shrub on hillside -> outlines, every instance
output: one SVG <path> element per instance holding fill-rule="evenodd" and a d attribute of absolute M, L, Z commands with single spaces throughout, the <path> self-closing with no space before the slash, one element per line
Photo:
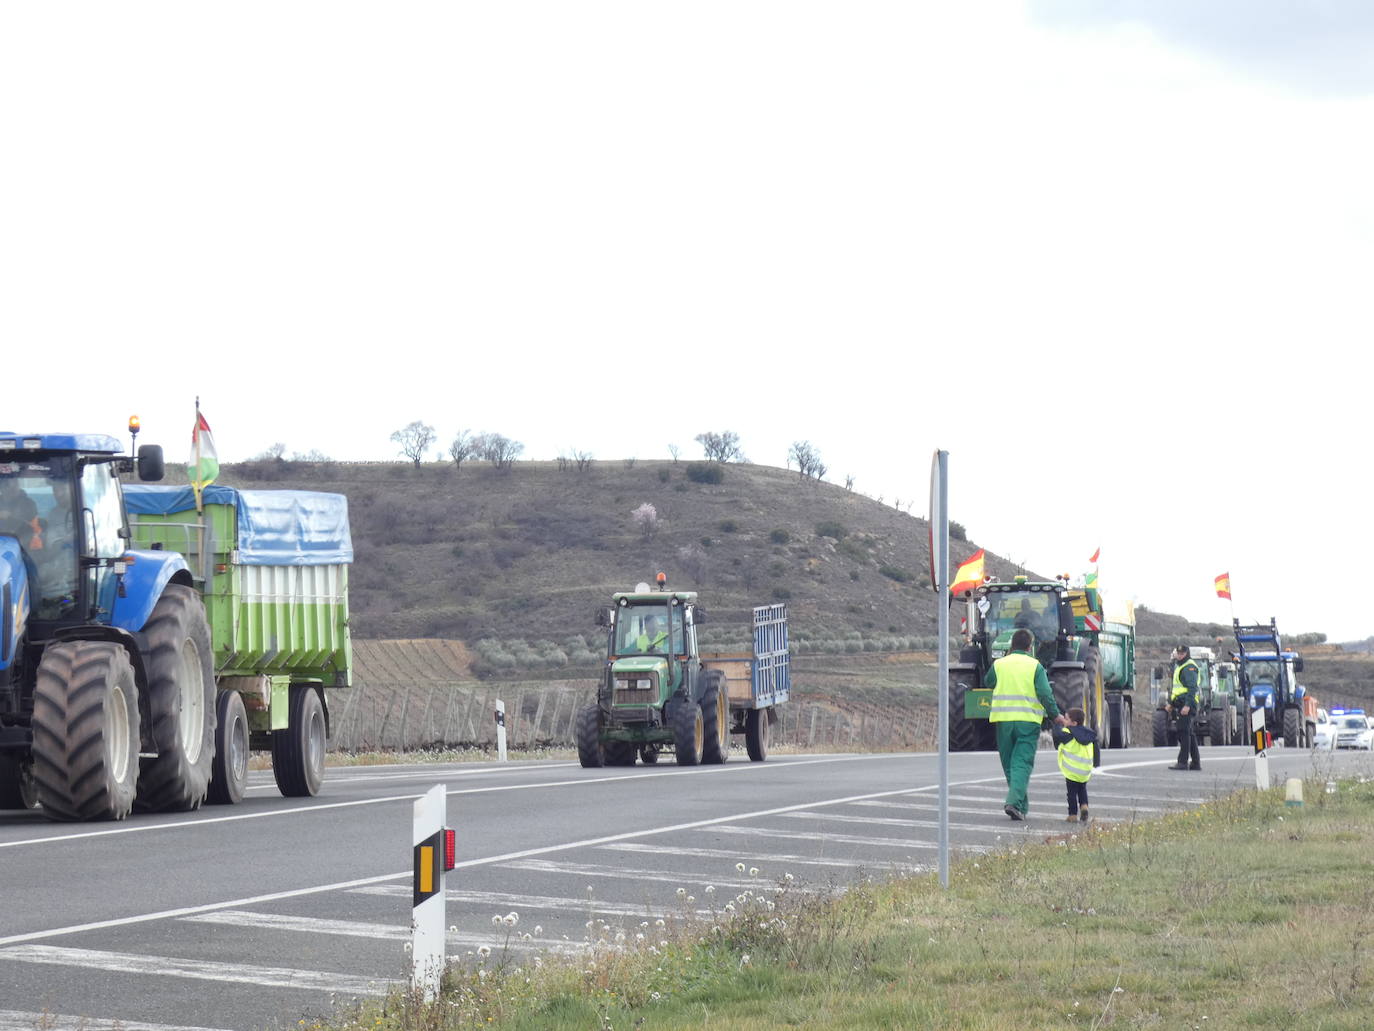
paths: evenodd
<path fill-rule="evenodd" d="M 815 529 L 818 536 L 825 537 L 829 537 L 838 541 L 842 540 L 848 533 L 847 529 L 843 524 L 833 521 L 824 521 L 818 524 Z"/>
<path fill-rule="evenodd" d="M 719 484 L 723 482 L 725 471 L 722 464 L 711 462 L 695 462 L 687 464 L 685 471 L 688 479 L 694 482 L 706 484 Z"/>
<path fill-rule="evenodd" d="M 787 544 L 790 540 L 790 535 L 787 529 L 777 528 L 770 531 L 769 538 L 772 543 L 780 545 Z"/>
<path fill-rule="evenodd" d="M 906 570 L 888 564 L 884 564 L 879 567 L 879 571 L 882 575 L 899 583 L 905 584 L 909 582 L 914 578 L 912 574 Z"/>
<path fill-rule="evenodd" d="M 718 529 L 724 533 L 733 533 L 737 532 L 739 527 L 737 522 L 732 519 L 725 519 L 718 522 Z"/>

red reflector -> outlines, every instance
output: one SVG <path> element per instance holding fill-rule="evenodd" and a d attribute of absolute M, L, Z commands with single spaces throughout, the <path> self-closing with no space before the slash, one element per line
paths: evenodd
<path fill-rule="evenodd" d="M 443 832 L 443 844 L 444 852 L 443 871 L 452 871 L 456 865 L 456 830 L 446 828 Z"/>

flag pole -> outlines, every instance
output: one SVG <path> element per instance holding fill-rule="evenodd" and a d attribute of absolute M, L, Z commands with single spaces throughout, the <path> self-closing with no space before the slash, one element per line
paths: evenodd
<path fill-rule="evenodd" d="M 195 419 L 193 433 L 195 446 L 191 480 L 195 499 L 197 514 L 203 515 L 202 493 L 198 478 L 200 472 L 201 450 L 200 417 L 199 400 L 198 394 L 195 399 Z"/>

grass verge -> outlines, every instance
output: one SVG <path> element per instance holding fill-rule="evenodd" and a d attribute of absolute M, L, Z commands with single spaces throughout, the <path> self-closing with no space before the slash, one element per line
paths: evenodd
<path fill-rule="evenodd" d="M 837 893 L 807 891 L 785 871 L 760 871 L 759 888 L 716 903 L 714 891 L 700 901 L 679 890 L 682 918 L 657 924 L 591 925 L 581 955 L 536 958 L 516 952 L 515 913 L 505 919 L 506 946 L 450 965 L 439 1000 L 429 1004 L 404 991 L 360 1007 L 326 1025 L 335 1031 L 444 1031 L 461 1028 L 637 1030 L 641 1029 L 878 1028 L 1368 1028 L 1371 1024 L 1371 929 L 1374 925 L 1374 886 L 1368 859 L 1374 852 L 1374 784 L 1363 778 L 1339 782 L 1330 794 L 1324 778 L 1305 783 L 1306 806 L 1287 807 L 1281 790 L 1241 792 L 1182 813 L 1047 836 L 1001 853 L 956 861 L 947 892 L 931 877 L 860 883 Z M 687 915 L 706 904 L 714 915 L 705 919 Z"/>

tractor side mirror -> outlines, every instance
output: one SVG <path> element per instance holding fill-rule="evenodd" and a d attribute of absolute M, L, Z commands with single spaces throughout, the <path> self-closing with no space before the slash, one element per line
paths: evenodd
<path fill-rule="evenodd" d="M 706 610 L 697 606 L 693 611 L 693 619 L 694 625 L 699 626 L 706 624 L 708 620 Z"/>
<path fill-rule="evenodd" d="M 1294 671 L 1299 673 L 1303 671 L 1303 660 L 1301 656 L 1296 656 L 1294 659 Z"/>
<path fill-rule="evenodd" d="M 595 625 L 599 627 L 607 627 L 611 626 L 611 610 L 607 608 L 598 608 L 595 614 Z"/>
<path fill-rule="evenodd" d="M 161 445 L 141 445 L 138 450 L 137 461 L 137 473 L 140 481 L 162 481 L 165 472 L 163 450 Z"/>

